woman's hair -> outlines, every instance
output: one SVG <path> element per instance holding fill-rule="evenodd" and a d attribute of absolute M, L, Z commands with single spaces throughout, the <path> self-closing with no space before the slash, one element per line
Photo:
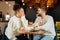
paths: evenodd
<path fill-rule="evenodd" d="M 22 8 L 23 8 L 23 7 L 17 4 L 13 6 L 13 10 L 16 11 Z"/>

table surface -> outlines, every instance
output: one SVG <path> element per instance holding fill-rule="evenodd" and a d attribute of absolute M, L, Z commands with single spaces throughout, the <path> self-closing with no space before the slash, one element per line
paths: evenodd
<path fill-rule="evenodd" d="M 43 34 L 43 32 L 41 31 L 34 32 L 23 30 L 18 31 L 22 34 Z"/>

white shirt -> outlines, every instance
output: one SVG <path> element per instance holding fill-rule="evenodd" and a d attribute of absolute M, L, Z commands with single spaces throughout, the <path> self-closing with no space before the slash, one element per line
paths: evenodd
<path fill-rule="evenodd" d="M 39 25 L 38 19 L 40 18 L 38 17 L 37 17 L 34 24 L 33 25 L 33 26 L 37 26 L 41 29 L 46 30 L 44 31 L 49 31 L 43 34 L 46 35 L 48 35 L 54 38 L 56 34 L 55 29 L 53 18 L 54 17 L 52 17 L 48 15 L 46 15 L 45 19 L 44 17 L 44 22 L 46 22 L 42 25 Z M 47 33 L 50 32 L 52 33 Z"/>
<path fill-rule="evenodd" d="M 24 27 L 26 27 L 28 24 L 28 22 L 25 18 L 25 16 L 20 17 L 22 18 L 18 18 L 15 16 L 13 16 L 10 20 L 8 24 L 8 28 L 7 26 L 5 34 L 10 40 L 16 40 L 16 37 L 15 36 L 19 34 L 18 31 L 20 30 L 21 24 L 21 20 L 22 22 Z"/>

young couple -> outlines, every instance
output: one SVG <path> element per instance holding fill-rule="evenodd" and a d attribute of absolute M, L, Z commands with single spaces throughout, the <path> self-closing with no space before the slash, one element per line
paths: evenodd
<path fill-rule="evenodd" d="M 56 32 L 55 34 L 54 22 L 52 17 L 48 15 L 46 15 L 46 11 L 45 7 L 37 7 L 37 13 L 41 16 L 37 16 L 36 20 L 35 21 L 32 25 L 31 29 L 37 30 L 41 30 L 40 29 L 45 31 L 41 31 L 44 37 L 41 39 L 40 39 L 41 35 L 35 35 L 33 36 L 33 40 L 52 40 L 54 39 Z M 15 16 L 11 17 L 11 18 L 6 29 L 6 30 L 5 34 L 8 39 L 11 40 L 18 40 L 16 39 L 20 40 L 29 40 L 25 37 L 21 39 L 21 36 L 19 38 L 19 39 L 15 36 L 18 36 L 22 34 L 20 34 L 20 30 L 27 30 L 27 32 L 29 28 L 28 27 L 28 20 L 26 20 L 23 7 L 22 7 L 19 5 L 15 5 L 13 8 L 15 12 Z M 24 39 L 25 38 L 27 39 Z"/>

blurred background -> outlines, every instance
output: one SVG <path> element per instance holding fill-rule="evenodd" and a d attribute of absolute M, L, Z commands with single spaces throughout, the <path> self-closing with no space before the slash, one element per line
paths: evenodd
<path fill-rule="evenodd" d="M 36 10 L 35 9 L 37 6 L 44 6 L 47 7 L 48 10 L 47 10 L 47 14 L 51 15 L 51 16 L 53 16 L 54 19 L 54 22 L 55 22 L 56 28 L 57 29 L 57 38 L 60 39 L 60 0 L 0 0 L 0 39 L 1 39 L 1 36 L 3 34 L 3 30 L 4 30 L 5 25 L 7 25 L 7 23 L 8 23 L 9 19 L 14 15 L 14 11 L 13 11 L 13 5 L 15 5 L 18 4 L 24 7 L 27 20 L 28 19 L 30 24 L 33 23 L 36 17 Z M 33 7 L 33 9 L 31 9 L 31 7 Z M 30 7 L 28 8 L 28 7 Z M 26 13 L 26 12 L 28 12 Z M 30 8 L 30 9 L 29 8 Z M 31 10 L 32 10 L 32 11 Z M 30 13 L 31 12 L 31 13 Z M 33 19 L 32 19 L 33 18 Z"/>

